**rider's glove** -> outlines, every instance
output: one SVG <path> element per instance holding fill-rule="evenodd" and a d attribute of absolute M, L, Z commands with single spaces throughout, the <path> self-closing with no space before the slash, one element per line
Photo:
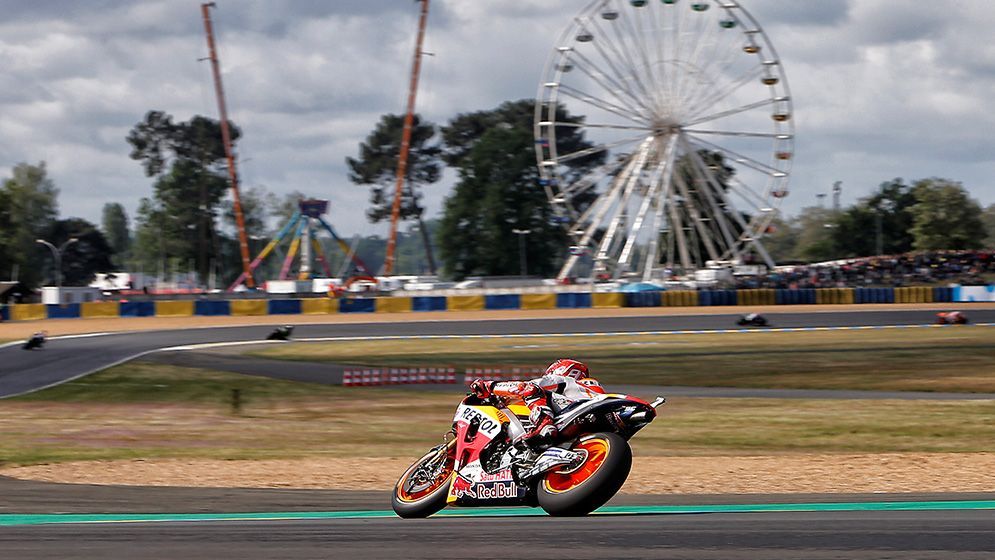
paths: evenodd
<path fill-rule="evenodd" d="M 470 384 L 469 389 L 471 393 L 481 399 L 485 399 L 493 395 L 492 391 L 493 381 L 486 381 L 482 379 L 476 379 Z"/>

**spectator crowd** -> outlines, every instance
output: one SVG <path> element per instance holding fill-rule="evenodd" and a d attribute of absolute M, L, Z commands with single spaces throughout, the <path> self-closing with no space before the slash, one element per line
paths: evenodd
<path fill-rule="evenodd" d="M 990 283 L 995 272 L 995 251 L 941 251 L 861 258 L 795 266 L 780 266 L 765 275 L 736 278 L 736 288 L 782 288 L 786 289 L 844 287 L 896 287 L 933 284 L 981 285 Z"/>

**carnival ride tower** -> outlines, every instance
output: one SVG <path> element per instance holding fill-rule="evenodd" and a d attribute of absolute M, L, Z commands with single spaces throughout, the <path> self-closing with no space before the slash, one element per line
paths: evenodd
<path fill-rule="evenodd" d="M 322 268 L 327 278 L 332 276 L 328 260 L 317 237 L 318 232 L 322 229 L 330 235 L 343 253 L 352 263 L 358 273 L 369 276 L 370 272 L 362 261 L 342 238 L 338 236 L 334 229 L 322 216 L 327 213 L 329 200 L 303 199 L 298 202 L 298 209 L 280 229 L 276 235 L 252 261 L 249 267 L 250 275 L 284 240 L 291 240 L 277 279 L 281 280 L 291 279 L 294 261 L 299 257 L 296 275 L 296 280 L 309 280 L 313 278 L 315 260 Z M 244 282 L 248 275 L 243 273 L 227 290 L 232 291 Z"/>

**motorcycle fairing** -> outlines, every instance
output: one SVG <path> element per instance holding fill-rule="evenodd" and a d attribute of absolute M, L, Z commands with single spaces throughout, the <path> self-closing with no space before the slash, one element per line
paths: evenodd
<path fill-rule="evenodd" d="M 527 489 L 514 482 L 510 469 L 506 468 L 492 474 L 485 473 L 480 461 L 480 453 L 494 438 L 501 434 L 502 426 L 513 422 L 506 413 L 492 406 L 463 404 L 458 407 L 454 417 L 457 444 L 456 453 L 456 470 L 452 477 L 447 498 L 447 505 L 495 505 L 504 504 L 511 505 L 523 503 Z"/>

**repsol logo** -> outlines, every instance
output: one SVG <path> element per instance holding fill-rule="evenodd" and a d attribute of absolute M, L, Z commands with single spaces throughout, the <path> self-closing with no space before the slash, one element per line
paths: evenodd
<path fill-rule="evenodd" d="M 467 407 L 463 409 L 461 416 L 464 420 L 470 421 L 476 418 L 480 423 L 479 428 L 479 432 L 483 433 L 488 436 L 493 437 L 499 429 L 500 425 L 475 409 Z"/>
<path fill-rule="evenodd" d="M 518 498 L 518 489 L 516 485 L 512 483 L 496 483 L 492 485 L 477 484 L 475 489 L 478 499 Z"/>

